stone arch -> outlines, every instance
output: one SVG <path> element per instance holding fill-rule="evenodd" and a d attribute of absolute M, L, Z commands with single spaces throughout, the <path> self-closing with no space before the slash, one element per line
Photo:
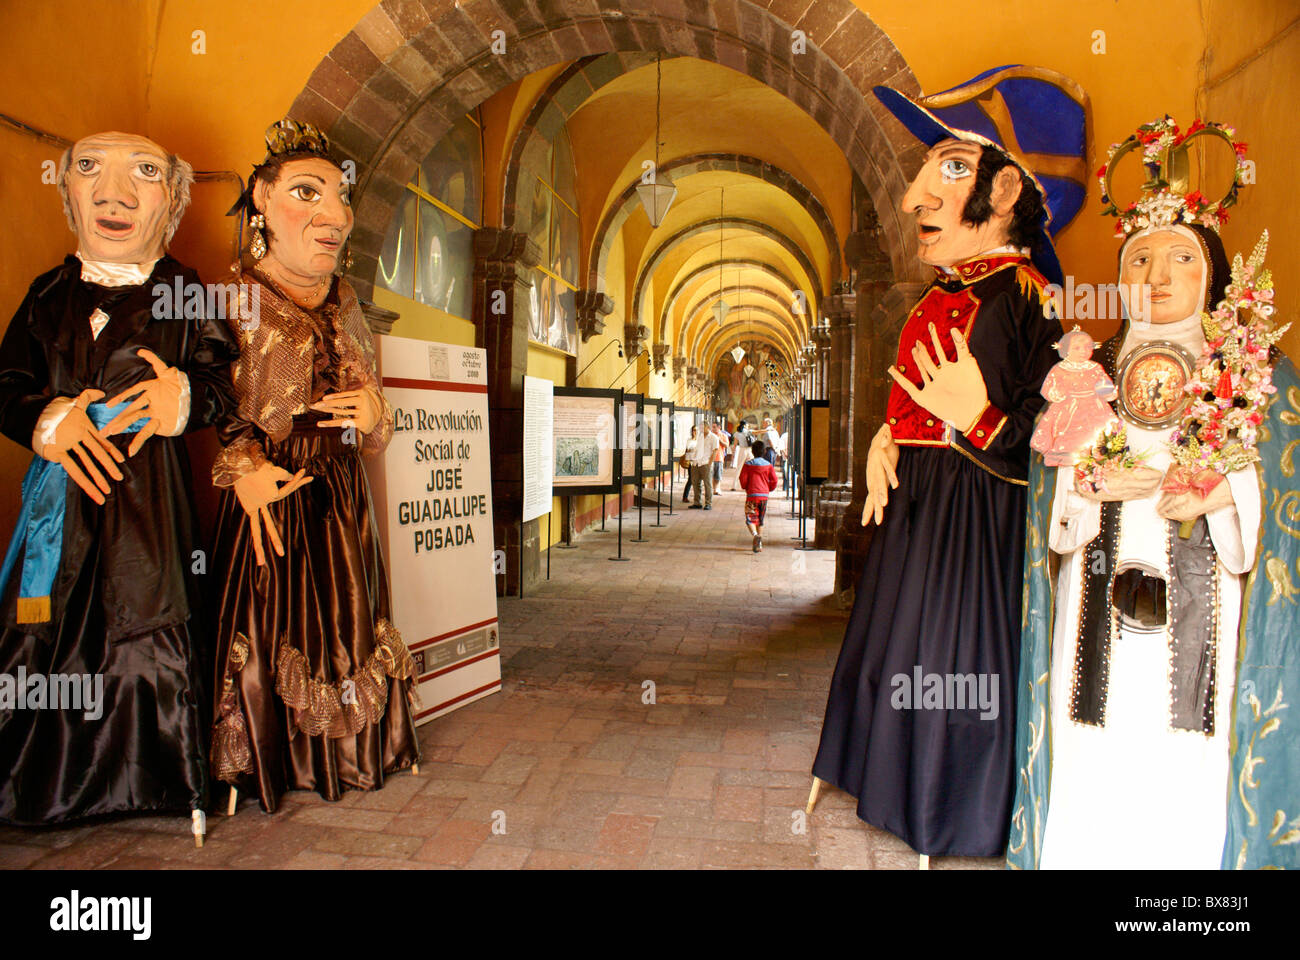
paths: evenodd
<path fill-rule="evenodd" d="M 531 134 L 536 131 L 545 139 L 550 140 L 586 100 L 600 88 L 627 72 L 653 62 L 653 54 L 648 51 L 627 51 L 583 58 L 571 64 L 555 78 L 533 104 L 515 136 L 506 165 L 502 196 L 501 223 L 507 229 L 514 229 L 519 206 L 528 199 L 520 194 L 522 160 Z"/>
<path fill-rule="evenodd" d="M 777 303 L 781 310 L 760 302 L 753 302 L 733 307 L 735 313 L 756 311 L 777 320 L 793 345 L 799 347 L 808 341 L 808 331 L 794 322 L 784 304 L 771 295 L 771 291 L 747 285 L 733 285 L 724 289 L 724 294 L 740 295 L 747 292 Z M 686 320 L 677 333 L 677 342 L 689 342 L 685 347 L 688 356 L 695 350 L 709 323 L 705 306 L 701 304 Z"/>
<path fill-rule="evenodd" d="M 646 282 L 666 256 L 681 243 L 698 235 L 711 232 L 719 229 L 736 228 L 748 231 L 775 242 L 797 262 L 806 275 L 815 283 L 819 275 L 816 267 L 801 246 L 781 231 L 763 222 L 749 218 L 726 216 L 696 221 L 660 243 L 654 250 L 638 271 L 631 298 L 627 306 L 628 323 L 639 322 L 640 308 Z M 653 333 L 657 340 L 661 335 L 657 329 Z M 818 290 L 816 300 L 822 300 L 822 294 Z"/>
<path fill-rule="evenodd" d="M 869 93 L 872 86 L 885 83 L 913 96 L 920 93 L 918 81 L 889 37 L 850 0 L 827 0 L 807 5 L 793 24 L 748 0 L 704 4 L 677 0 L 608 0 L 566 3 L 458 3 L 453 0 L 385 0 L 371 9 L 319 64 L 289 111 L 298 119 L 313 121 L 327 131 L 341 153 L 357 162 L 356 213 L 349 277 L 364 298 L 371 295 L 378 259 L 393 213 L 418 162 L 459 117 L 513 81 L 554 63 L 622 51 L 650 50 L 713 61 L 749 75 L 788 97 L 826 130 L 866 188 L 880 218 L 882 243 L 897 276 L 914 274 L 915 237 L 904 225 L 897 205 L 924 150 Z M 796 28 L 807 37 L 806 51 L 795 54 L 788 39 Z M 500 30 L 511 56 L 496 56 L 492 49 L 494 32 Z"/>
<path fill-rule="evenodd" d="M 755 306 L 745 309 L 748 315 L 743 324 L 753 325 L 772 332 L 783 345 L 783 350 L 796 355 L 800 348 L 799 341 L 791 332 L 782 315 L 768 308 Z M 707 363 L 710 349 L 716 349 L 722 341 L 736 336 L 733 329 L 741 324 L 728 324 L 722 327 L 707 328 L 703 326 L 695 332 L 686 354 L 690 358 Z"/>
<path fill-rule="evenodd" d="M 822 202 L 813 192 L 784 169 L 759 158 L 737 154 L 710 153 L 679 158 L 663 165 L 663 172 L 677 181 L 698 173 L 724 171 L 746 175 L 777 187 L 790 195 L 805 209 L 815 222 L 831 254 L 829 285 L 832 290 L 841 281 L 843 249 L 832 221 Z M 604 214 L 594 235 L 591 247 L 595 255 L 589 257 L 588 286 L 594 290 L 606 268 L 609 252 L 626 219 L 641 206 L 633 183 L 626 188 Z"/>
<path fill-rule="evenodd" d="M 796 290 L 797 286 L 793 279 L 774 266 L 764 261 L 752 258 L 733 257 L 720 260 L 722 267 L 742 267 L 760 272 L 772 278 L 778 283 L 791 291 Z M 699 277 L 717 270 L 719 261 L 703 265 L 693 269 L 679 280 L 669 292 L 660 315 L 661 328 L 665 324 L 684 288 Z"/>

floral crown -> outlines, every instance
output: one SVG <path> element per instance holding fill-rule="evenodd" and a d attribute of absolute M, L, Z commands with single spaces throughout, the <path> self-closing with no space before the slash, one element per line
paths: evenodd
<path fill-rule="evenodd" d="M 1096 172 L 1102 190 L 1103 214 L 1117 217 L 1116 237 L 1122 238 L 1136 230 L 1152 226 L 1169 226 L 1179 223 L 1198 223 L 1216 231 L 1229 219 L 1225 210 L 1236 202 L 1239 187 L 1244 184 L 1249 164 L 1245 159 L 1247 143 L 1235 141 L 1233 128 L 1217 123 L 1197 120 L 1183 133 L 1172 118 L 1167 116 L 1140 126 L 1134 134 L 1109 148 L 1107 162 Z M 1199 136 L 1212 136 L 1223 140 L 1233 149 L 1236 159 L 1233 181 L 1225 194 L 1213 202 L 1197 190 L 1190 190 L 1188 156 L 1190 141 Z M 1119 161 L 1130 152 L 1139 149 L 1147 179 L 1142 185 L 1143 195 L 1121 210 L 1111 197 L 1111 180 Z"/>

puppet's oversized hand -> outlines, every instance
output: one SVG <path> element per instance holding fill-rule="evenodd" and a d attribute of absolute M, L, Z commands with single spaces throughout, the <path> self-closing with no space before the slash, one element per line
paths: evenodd
<path fill-rule="evenodd" d="M 868 452 L 866 469 L 867 497 L 862 516 L 862 525 L 867 526 L 873 518 L 878 525 L 883 523 L 883 512 L 888 500 L 888 489 L 898 487 L 896 468 L 899 457 L 899 448 L 894 441 L 888 424 L 884 423 L 873 439 Z"/>
<path fill-rule="evenodd" d="M 1095 491 L 1086 485 L 1080 486 L 1077 476 L 1074 487 L 1080 495 L 1097 502 L 1135 500 L 1147 497 L 1161 486 L 1164 476 L 1161 471 L 1150 466 L 1141 465 L 1128 469 L 1119 468 L 1107 471 L 1103 477 L 1101 489 Z"/>
<path fill-rule="evenodd" d="M 916 386 L 895 367 L 889 367 L 889 373 L 917 404 L 964 432 L 973 426 L 988 404 L 987 390 L 978 363 L 972 355 L 960 330 L 953 328 L 952 337 L 957 359 L 950 362 L 941 344 L 934 324 L 929 325 L 937 360 L 931 357 L 929 350 L 919 341 L 913 348 L 913 357 L 922 381 L 921 387 Z"/>
<path fill-rule="evenodd" d="M 171 437 L 176 434 L 181 414 L 182 397 L 185 390 L 185 380 L 179 369 L 168 365 L 149 349 L 141 348 L 136 353 L 151 365 L 156 378 L 138 383 L 107 401 L 107 406 L 115 406 L 130 398 L 135 398 L 128 406 L 105 425 L 103 432 L 107 437 L 122 432 L 138 419 L 147 418 L 145 425 L 137 432 L 128 449 L 128 456 L 134 456 L 149 437 L 158 434 Z"/>
<path fill-rule="evenodd" d="M 125 458 L 107 438 L 106 433 L 96 428 L 86 411 L 87 406 L 105 396 L 101 390 L 87 389 L 76 398 L 55 429 L 51 440 L 41 448 L 41 456 L 62 466 L 72 480 L 97 504 L 103 505 L 110 488 L 107 481 L 95 464 L 96 460 L 101 464 L 108 476 L 117 481 L 123 480 L 123 475 L 114 462 L 121 463 Z M 81 464 L 80 468 L 73 459 L 73 453 Z"/>
<path fill-rule="evenodd" d="M 382 410 L 382 405 L 376 391 L 368 386 L 357 390 L 328 394 L 319 401 L 311 405 L 311 409 L 331 414 L 335 418 L 319 422 L 318 427 L 353 427 L 363 435 L 372 432 L 378 423 Z"/>
<path fill-rule="evenodd" d="M 268 509 L 269 504 L 285 498 L 313 479 L 302 470 L 292 475 L 282 468 L 268 462 L 252 472 L 235 481 L 234 490 L 249 519 L 252 542 L 258 566 L 265 566 L 266 560 L 262 540 L 262 528 L 264 523 L 268 538 L 277 555 L 284 556 L 284 548 Z"/>
<path fill-rule="evenodd" d="M 1163 518 L 1179 522 L 1191 521 L 1214 510 L 1234 504 L 1229 483 L 1220 481 L 1204 496 L 1192 488 L 1179 493 L 1166 490 L 1162 494 L 1156 506 L 1157 514 Z"/>

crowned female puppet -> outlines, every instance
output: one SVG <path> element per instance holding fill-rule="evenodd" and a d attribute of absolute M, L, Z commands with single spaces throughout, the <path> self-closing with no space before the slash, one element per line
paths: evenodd
<path fill-rule="evenodd" d="M 1190 868 L 1300 866 L 1300 720 L 1293 713 L 1300 682 L 1300 624 L 1291 581 L 1300 558 L 1300 534 L 1286 505 L 1295 496 L 1288 451 L 1300 441 L 1300 387 L 1290 362 L 1275 349 L 1271 278 L 1262 268 L 1265 243 L 1230 268 L 1217 232 L 1246 168 L 1231 128 L 1197 122 L 1185 133 L 1167 116 L 1113 147 L 1102 177 L 1105 202 L 1117 161 L 1140 150 L 1147 175 L 1143 197 L 1118 214 L 1120 288 L 1127 316 L 1119 332 L 1101 347 L 1099 361 L 1115 382 L 1129 450 L 1099 449 L 1102 471 L 1050 466 L 1033 458 L 1017 744 L 1018 785 L 1007 862 L 1016 867 Z M 1194 143 L 1205 149 L 1236 150 L 1236 177 L 1217 203 L 1188 188 L 1189 150 Z M 1061 555 L 1055 592 L 1050 589 L 1048 551 Z"/>
<path fill-rule="evenodd" d="M 937 274 L 908 314 L 901 331 L 887 409 L 867 455 L 865 523 L 876 523 L 831 686 L 816 760 L 810 812 L 820 783 L 830 783 L 855 796 L 860 819 L 896 834 L 922 855 L 995 856 L 1005 848 L 1014 784 L 1014 693 L 1019 645 L 1022 549 L 1030 434 L 1044 400 L 1040 391 L 1062 333 L 1043 288 L 1062 279 L 1050 236 L 1077 212 L 1084 188 L 1064 178 L 1038 179 L 1035 164 L 1011 145 L 1034 137 L 1083 151 L 1084 109 L 1068 79 L 1037 68 L 1005 67 L 918 103 L 882 86 L 874 93 L 930 150 L 902 199 L 902 214 L 915 222 L 919 257 Z M 973 104 L 992 96 L 1008 114 L 1000 125 Z"/>
<path fill-rule="evenodd" d="M 354 291 L 336 272 L 342 269 L 353 224 L 349 183 L 324 134 L 310 124 L 285 119 L 267 129 L 265 153 L 236 209 L 248 218 L 252 267 L 241 274 L 241 282 L 259 289 L 258 322 L 233 324 L 243 352 L 233 374 L 241 419 L 220 434 L 224 447 L 213 467 L 213 481 L 221 489 L 215 564 L 223 579 L 218 606 L 217 705 L 212 748 L 213 776 L 231 784 L 229 812 L 234 813 L 239 789 L 250 790 L 271 813 L 286 790 L 314 790 L 327 800 L 339 800 L 344 789 L 377 790 L 389 774 L 415 766 L 420 758 L 414 723 L 414 662 L 391 620 L 389 590 L 362 455 L 382 452 L 392 436 L 393 416 L 377 381 L 372 339 Z"/>
<path fill-rule="evenodd" d="M 196 297 L 179 300 L 170 294 L 196 288 L 198 275 L 164 253 L 189 202 L 191 166 L 153 141 L 122 133 L 101 133 L 78 141 L 61 159 L 56 180 L 78 248 L 63 264 L 36 279 L 0 343 L 0 428 L 10 439 L 36 453 L 23 484 L 21 514 L 0 575 L 3 586 L 0 676 L 29 678 L 24 691 L 0 685 L 0 821 L 24 825 L 53 824 L 125 812 L 195 811 L 195 832 L 200 841 L 207 788 L 204 722 L 207 712 L 198 642 L 203 620 L 193 575 L 196 531 L 188 460 L 181 434 L 234 416 L 229 367 L 238 351 L 223 322 L 205 317 Z"/>
<path fill-rule="evenodd" d="M 1108 401 L 1116 396 L 1114 385 L 1099 363 L 1090 359 L 1095 345 L 1089 335 L 1076 326 L 1056 345 L 1062 360 L 1051 368 L 1040 391 L 1049 403 L 1031 438 L 1030 447 L 1042 453 L 1046 464 L 1056 466 L 1073 462 L 1080 451 L 1086 449 L 1116 416 Z"/>

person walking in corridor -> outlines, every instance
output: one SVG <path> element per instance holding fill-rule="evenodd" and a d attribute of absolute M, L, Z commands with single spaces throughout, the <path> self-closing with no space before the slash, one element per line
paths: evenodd
<path fill-rule="evenodd" d="M 706 429 L 701 432 L 694 449 L 687 455 L 690 466 L 691 484 L 693 488 L 695 503 L 688 509 L 710 509 L 713 495 L 712 479 L 710 475 L 714 452 L 718 449 L 719 440 L 712 430 Z"/>
<path fill-rule="evenodd" d="M 765 444 L 760 440 L 754 440 L 751 446 L 752 457 L 740 467 L 737 483 L 739 487 L 744 489 L 747 495 L 744 507 L 744 515 L 747 528 L 753 537 L 752 549 L 755 554 L 762 551 L 762 531 L 769 494 L 779 483 L 775 468 L 766 457 L 767 451 Z"/>
<path fill-rule="evenodd" d="M 720 492 L 720 486 L 723 475 L 724 459 L 728 444 L 731 436 L 719 422 L 715 422 L 712 426 L 712 431 L 717 438 L 719 444 L 713 455 L 713 462 L 711 466 L 711 480 L 714 494 Z"/>
<path fill-rule="evenodd" d="M 679 460 L 679 464 L 686 472 L 683 494 L 683 502 L 687 504 L 691 502 L 691 495 L 692 476 L 690 466 L 690 459 L 692 452 L 698 441 L 698 425 L 693 425 L 684 451 Z"/>

